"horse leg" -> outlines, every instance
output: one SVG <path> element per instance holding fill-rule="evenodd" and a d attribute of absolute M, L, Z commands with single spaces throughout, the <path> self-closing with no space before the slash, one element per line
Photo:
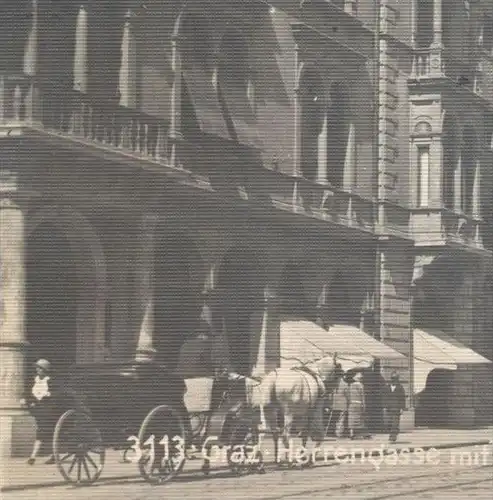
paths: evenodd
<path fill-rule="evenodd" d="M 292 455 L 291 438 L 291 434 L 294 418 L 293 413 L 288 409 L 284 407 L 284 424 L 282 432 L 282 440 L 284 448 L 283 453 L 288 455 L 288 462 L 291 466 L 293 458 Z"/>

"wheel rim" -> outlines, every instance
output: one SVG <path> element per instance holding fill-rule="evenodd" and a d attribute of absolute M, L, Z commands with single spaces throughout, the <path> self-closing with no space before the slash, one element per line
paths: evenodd
<path fill-rule="evenodd" d="M 258 438 L 257 434 L 251 425 L 246 423 L 241 423 L 234 427 L 232 432 L 230 442 L 230 447 L 228 451 L 228 462 L 230 467 L 234 474 L 240 476 L 249 473 L 260 466 L 263 461 L 262 453 L 258 448 Z"/>
<path fill-rule="evenodd" d="M 53 446 L 53 452 L 58 469 L 66 481 L 78 486 L 93 484 L 100 476 L 104 467 L 105 453 L 100 432 L 87 414 L 79 414 L 72 409 L 61 416 L 55 428 Z"/>
<path fill-rule="evenodd" d="M 152 410 L 145 418 L 139 432 L 139 444 L 142 454 L 138 463 L 140 473 L 148 482 L 160 484 L 168 481 L 181 472 L 185 463 L 185 452 L 184 445 L 185 431 L 180 415 L 170 407 L 165 404 Z"/>

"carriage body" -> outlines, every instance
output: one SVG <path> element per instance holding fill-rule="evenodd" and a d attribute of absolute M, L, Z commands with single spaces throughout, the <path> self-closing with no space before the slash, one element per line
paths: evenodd
<path fill-rule="evenodd" d="M 61 383 L 60 410 L 64 410 L 55 427 L 53 449 L 59 471 L 68 482 L 78 485 L 90 484 L 98 479 L 104 466 L 105 447 L 130 448 L 135 452 L 135 460 L 143 477 L 150 482 L 166 482 L 180 472 L 184 464 L 184 455 L 179 447 L 173 444 L 164 449 L 160 444 L 160 439 L 177 437 L 185 441 L 184 419 L 188 418 L 184 402 L 186 387 L 183 379 L 160 364 L 148 362 L 106 362 L 74 365 Z"/>
<path fill-rule="evenodd" d="M 136 435 L 146 415 L 158 405 L 166 404 L 183 413 L 185 409 L 183 398 L 186 390 L 184 380 L 157 363 L 121 362 L 106 362 L 74 365 L 68 375 L 64 391 L 64 406 L 66 410 L 70 408 L 87 413 L 101 432 L 103 441 L 106 446 L 117 446 L 124 445 L 127 438 L 132 435 Z"/>

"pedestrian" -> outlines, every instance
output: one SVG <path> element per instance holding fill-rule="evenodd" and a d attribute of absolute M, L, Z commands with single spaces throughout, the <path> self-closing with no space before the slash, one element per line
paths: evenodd
<path fill-rule="evenodd" d="M 365 418 L 365 412 L 366 410 L 364 386 L 362 382 L 363 376 L 361 372 L 356 372 L 353 378 L 353 382 L 349 384 L 345 391 L 348 399 L 348 425 L 350 437 L 351 439 L 355 439 L 359 434 L 363 434 L 364 439 L 372 437 L 366 433 Z"/>
<path fill-rule="evenodd" d="M 390 379 L 390 383 L 386 386 L 384 405 L 385 405 L 386 413 L 387 426 L 389 433 L 389 441 L 393 443 L 396 442 L 400 429 L 400 418 L 402 413 L 405 408 L 406 395 L 403 387 L 399 380 L 399 376 L 396 372 L 392 372 Z"/>
<path fill-rule="evenodd" d="M 33 446 L 32 452 L 27 463 L 33 466 L 43 444 L 51 442 L 58 415 L 58 407 L 57 403 L 58 391 L 55 378 L 52 373 L 51 363 L 45 359 L 40 359 L 35 362 L 36 374 L 33 384 L 28 394 L 21 401 L 21 405 L 28 407 L 36 422 L 36 437 Z M 56 463 L 53 454 L 49 454 L 51 455 L 45 463 L 50 464 Z"/>
<path fill-rule="evenodd" d="M 331 411 L 332 411 L 331 419 L 335 422 L 335 436 L 339 438 L 343 437 L 346 431 L 348 410 L 348 389 L 349 385 L 347 376 L 344 376 L 339 378 L 338 384 L 333 394 L 332 405 Z"/>

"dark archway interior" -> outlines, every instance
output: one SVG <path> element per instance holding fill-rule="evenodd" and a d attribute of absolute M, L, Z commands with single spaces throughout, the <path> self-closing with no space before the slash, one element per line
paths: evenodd
<path fill-rule="evenodd" d="M 364 294 L 364 289 L 360 281 L 350 277 L 338 274 L 330 281 L 327 293 L 327 303 L 329 319 L 331 324 L 347 324 L 355 326 L 359 326 L 361 318 L 361 311 L 360 305 L 354 299 L 355 296 Z M 357 290 L 353 290 L 355 286 Z"/>
<path fill-rule="evenodd" d="M 279 289 L 280 304 L 279 309 L 282 314 L 298 316 L 311 320 L 315 320 L 315 314 L 316 310 L 314 305 L 310 306 L 305 294 L 302 282 L 302 271 L 298 265 L 288 265 L 285 269 L 281 278 Z"/>
<path fill-rule="evenodd" d="M 194 268 L 200 260 L 200 256 L 191 242 L 184 236 L 177 234 L 172 234 L 158 229 L 155 254 L 155 266 L 154 291 L 155 295 L 154 328 L 154 346 L 158 352 L 158 360 L 173 368 L 179 357 L 179 352 L 182 344 L 187 335 L 191 334 L 197 327 L 202 305 L 198 286 L 193 284 L 192 279 Z"/>
<path fill-rule="evenodd" d="M 428 375 L 425 389 L 418 395 L 417 400 L 415 414 L 415 423 L 417 426 L 438 427 L 443 427 L 447 425 L 448 419 L 448 401 L 450 388 L 453 386 L 452 380 L 453 372 L 446 369 L 434 369 Z"/>
<path fill-rule="evenodd" d="M 76 267 L 69 243 L 62 232 L 51 224 L 46 223 L 39 226 L 29 238 L 26 259 L 27 276 L 26 281 L 26 296 L 27 338 L 31 345 L 27 358 L 30 368 L 35 360 L 41 357 L 48 359 L 57 371 L 63 371 L 76 361 L 76 325 L 78 284 L 77 279 Z"/>
<path fill-rule="evenodd" d="M 232 368 L 242 374 L 249 374 L 250 368 L 250 348 L 251 344 L 250 329 L 251 315 L 261 306 L 262 294 L 262 289 L 259 283 L 259 267 L 253 257 L 240 249 L 233 249 L 225 258 L 219 277 L 219 285 L 222 297 L 223 312 L 229 347 Z"/>

